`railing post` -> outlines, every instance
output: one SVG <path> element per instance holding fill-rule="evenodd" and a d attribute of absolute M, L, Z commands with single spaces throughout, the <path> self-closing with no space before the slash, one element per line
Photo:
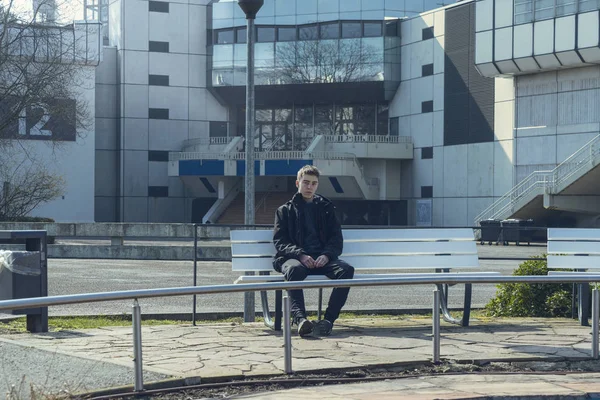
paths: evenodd
<path fill-rule="evenodd" d="M 433 292 L 434 296 L 433 297 L 432 324 L 433 342 L 433 363 L 440 363 L 440 319 L 439 315 L 440 305 L 440 291 L 436 288 Z"/>
<path fill-rule="evenodd" d="M 594 288 L 592 296 L 592 355 L 593 359 L 599 359 L 599 327 L 600 305 L 600 293 L 598 288 Z"/>
<path fill-rule="evenodd" d="M 137 299 L 134 299 L 132 310 L 133 332 L 134 358 L 134 374 L 135 372 L 134 390 L 137 392 L 143 391 L 143 375 L 142 352 L 142 344 L 141 321 L 141 310 Z"/>
<path fill-rule="evenodd" d="M 292 357 L 291 334 L 291 325 L 290 304 L 290 300 L 288 292 L 286 290 L 286 294 L 283 298 L 283 323 L 284 345 L 284 368 L 286 374 L 292 374 Z"/>

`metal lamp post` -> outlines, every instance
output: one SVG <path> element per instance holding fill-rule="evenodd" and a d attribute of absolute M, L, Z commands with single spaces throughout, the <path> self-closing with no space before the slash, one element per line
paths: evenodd
<path fill-rule="evenodd" d="M 264 0 L 238 0 L 238 4 L 245 14 L 247 21 L 247 68 L 246 91 L 246 107 L 245 158 L 245 225 L 255 225 L 255 213 L 254 202 L 255 198 L 254 137 L 255 107 L 254 84 L 254 22 L 257 13 L 264 4 Z M 246 292 L 244 306 L 244 322 L 252 322 L 255 320 L 255 296 L 254 292 Z"/>

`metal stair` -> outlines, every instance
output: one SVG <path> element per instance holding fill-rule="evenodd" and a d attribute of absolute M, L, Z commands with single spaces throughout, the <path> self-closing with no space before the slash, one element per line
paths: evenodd
<path fill-rule="evenodd" d="M 488 219 L 506 219 L 540 195 L 548 194 L 552 195 L 559 193 L 583 176 L 596 166 L 600 160 L 600 135 L 598 135 L 553 169 L 549 171 L 539 171 L 533 172 L 503 196 L 494 202 L 476 217 L 474 222 L 477 226 L 480 221 Z"/>

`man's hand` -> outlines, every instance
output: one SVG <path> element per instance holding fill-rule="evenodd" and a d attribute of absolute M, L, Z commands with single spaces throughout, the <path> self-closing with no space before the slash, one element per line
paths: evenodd
<path fill-rule="evenodd" d="M 300 258 L 300 262 L 305 266 L 308 268 L 316 268 L 316 263 L 314 259 L 311 256 L 307 255 L 301 255 Z"/>
<path fill-rule="evenodd" d="M 322 255 L 318 257 L 315 262 L 315 266 L 316 268 L 320 268 L 324 266 L 329 262 L 329 258 L 326 255 Z"/>

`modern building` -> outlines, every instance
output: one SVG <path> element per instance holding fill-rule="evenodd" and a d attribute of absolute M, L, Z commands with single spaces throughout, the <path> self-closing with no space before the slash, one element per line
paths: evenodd
<path fill-rule="evenodd" d="M 95 111 L 95 78 L 96 68 L 102 60 L 101 25 L 93 21 L 78 21 L 65 25 L 56 23 L 53 2 L 41 4 L 36 20 L 32 17 L 12 20 L 0 35 L 2 42 L 0 49 L 2 91 L 0 99 L 0 127 L 2 131 L 0 163 L 0 196 L 7 196 L 15 201 L 7 201 L 4 211 L 8 216 L 19 215 L 49 193 L 46 177 L 60 177 L 62 181 L 55 181 L 57 187 L 64 185 L 64 193 L 55 200 L 41 204 L 31 213 L 36 216 L 52 217 L 58 221 L 78 221 L 93 222 L 95 217 L 94 203 Z M 19 97 L 20 90 L 29 90 L 29 97 Z M 38 1 L 32 3 L 37 9 Z"/>
<path fill-rule="evenodd" d="M 600 92 L 599 1 L 491 0 L 451 2 L 400 0 L 266 0 L 256 19 L 256 130 L 255 134 L 257 223 L 272 223 L 274 207 L 293 194 L 295 171 L 304 164 L 314 164 L 323 171 L 320 192 L 336 201 L 343 224 L 469 226 L 485 218 L 532 217 L 545 224 L 567 221 L 592 226 L 599 211 L 594 167 L 600 122 L 598 106 Z M 96 75 L 95 221 L 243 223 L 243 195 L 245 110 L 246 20 L 236 1 L 187 0 L 183 1 L 116 0 L 104 7 L 100 0 L 95 9 L 108 9 L 107 47 Z"/>

